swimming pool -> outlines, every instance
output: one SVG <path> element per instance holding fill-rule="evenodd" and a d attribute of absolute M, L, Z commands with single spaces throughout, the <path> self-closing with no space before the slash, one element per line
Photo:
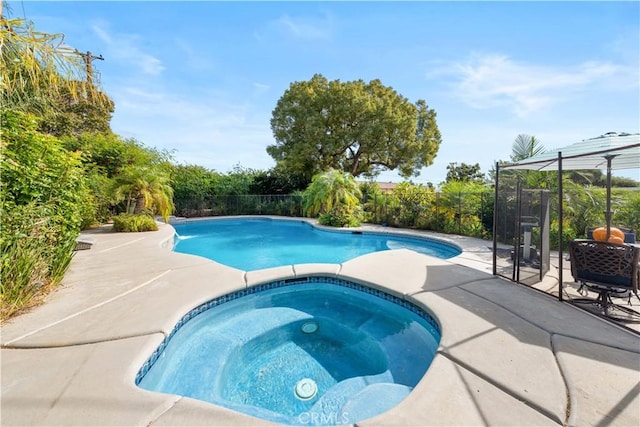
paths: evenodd
<path fill-rule="evenodd" d="M 380 291 L 345 280 L 327 277 L 303 277 L 264 284 L 215 299 L 192 310 L 180 320 L 171 333 L 141 368 L 136 378 L 136 384 L 145 389 L 195 398 L 268 420 L 289 424 L 326 425 L 353 423 L 386 411 L 404 399 L 424 375 L 435 355 L 440 339 L 440 330 L 436 321 L 419 307 Z"/>
<path fill-rule="evenodd" d="M 250 271 L 285 265 L 309 263 L 334 263 L 339 264 L 365 254 L 385 250 L 404 248 L 445 259 L 459 255 L 461 251 L 457 246 L 436 239 L 402 236 L 397 234 L 352 230 L 328 230 L 315 227 L 306 221 L 294 220 L 279 220 L 268 218 L 235 218 L 188 221 L 172 224 L 177 232 L 174 241 L 174 251 L 203 256 L 225 265 L 246 271 Z"/>

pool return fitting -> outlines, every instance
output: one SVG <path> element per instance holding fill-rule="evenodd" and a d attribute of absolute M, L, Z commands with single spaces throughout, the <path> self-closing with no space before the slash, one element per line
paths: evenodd
<path fill-rule="evenodd" d="M 310 321 L 303 324 L 302 323 L 301 330 L 302 332 L 308 334 L 315 333 L 318 329 L 318 323 L 314 321 Z"/>
<path fill-rule="evenodd" d="M 317 393 L 317 385 L 315 381 L 309 378 L 304 378 L 297 382 L 295 387 L 295 391 L 296 397 L 302 400 L 309 400 L 313 398 Z"/>

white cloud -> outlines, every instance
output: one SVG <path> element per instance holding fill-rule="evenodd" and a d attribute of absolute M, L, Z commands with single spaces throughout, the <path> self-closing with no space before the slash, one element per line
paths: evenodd
<path fill-rule="evenodd" d="M 163 126 L 156 126 L 159 121 L 157 117 L 142 117 L 138 116 L 123 119 L 114 124 L 118 129 L 119 134 L 135 138 L 147 145 L 161 149 L 174 150 L 174 160 L 178 163 L 197 164 L 223 173 L 230 171 L 233 165 L 240 164 L 245 167 L 266 170 L 273 166 L 274 162 L 266 152 L 266 147 L 273 142 L 268 122 L 254 120 L 254 124 L 223 124 L 224 116 L 214 121 L 193 120 L 188 123 L 177 120 L 163 119 Z"/>
<path fill-rule="evenodd" d="M 92 25 L 91 27 L 94 32 L 98 37 L 99 38 L 107 44 L 109 45 L 113 44 L 113 40 L 110 34 L 105 30 L 106 23 L 102 22 Z"/>
<path fill-rule="evenodd" d="M 508 109 L 518 116 L 522 117 L 566 100 L 575 92 L 589 89 L 595 85 L 629 85 L 633 71 L 628 67 L 608 62 L 591 61 L 564 67 L 532 64 L 514 61 L 506 55 L 496 54 L 473 54 L 466 61 L 441 64 L 427 77 L 451 77 L 453 81 L 451 85 L 455 95 L 474 108 L 483 109 L 504 107 Z M 637 78 L 633 84 L 637 84 Z"/>
<path fill-rule="evenodd" d="M 270 86 L 268 85 L 257 82 L 255 82 L 252 84 L 254 91 L 254 95 L 261 95 L 267 92 L 270 88 Z"/>
<path fill-rule="evenodd" d="M 304 39 L 328 39 L 331 35 L 331 24 L 330 19 L 326 16 L 320 19 L 297 17 L 292 17 L 285 14 L 272 23 L 294 37 Z"/>
<path fill-rule="evenodd" d="M 118 112 L 124 115 L 138 114 L 149 117 L 154 117 L 160 120 L 171 120 L 162 123 L 163 127 L 171 123 L 194 123 L 205 124 L 209 126 L 236 126 L 244 124 L 248 107 L 243 104 L 225 104 L 203 95 L 199 98 L 188 98 L 179 94 L 175 94 L 159 91 L 151 91 L 138 86 L 118 87 L 111 91 L 113 97 L 118 107 Z"/>
<path fill-rule="evenodd" d="M 235 164 L 258 169 L 268 169 L 273 165 L 273 161 L 266 152 L 266 145 L 273 143 L 268 117 L 263 117 L 253 112 L 255 107 L 245 102 L 235 103 L 222 102 L 217 97 L 204 94 L 196 98 L 188 98 L 187 94 L 148 90 L 142 86 L 129 85 L 115 88 L 110 92 L 117 106 L 117 111 L 112 121 L 112 127 L 115 132 L 126 137 L 132 137 L 147 145 L 161 149 L 174 150 L 175 162 L 201 165 L 225 173 Z"/>
<path fill-rule="evenodd" d="M 612 54 L 616 55 L 621 61 L 625 61 L 637 68 L 640 57 L 639 41 L 638 36 L 638 27 L 621 29 L 611 42 L 605 45 L 605 49 Z"/>
<path fill-rule="evenodd" d="M 160 74 L 165 68 L 161 60 L 145 52 L 138 46 L 139 38 L 136 34 L 114 33 L 110 32 L 108 23 L 101 21 L 93 24 L 91 28 L 96 35 L 104 42 L 108 50 L 108 58 L 130 65 L 136 66 L 141 73 L 153 76 Z"/>
<path fill-rule="evenodd" d="M 272 161 L 264 149 L 272 140 L 268 117 L 256 117 L 257 108 L 245 97 L 239 97 L 235 91 L 213 85 L 208 81 L 193 81 L 193 85 L 184 85 L 182 81 L 172 82 L 170 73 L 163 74 L 164 66 L 158 58 L 141 50 L 142 43 L 136 34 L 120 34 L 110 30 L 106 23 L 98 23 L 91 28 L 104 43 L 110 60 L 121 62 L 118 79 L 108 82 L 108 92 L 116 104 L 116 110 L 111 123 L 113 131 L 126 137 L 133 137 L 148 146 L 174 151 L 175 162 L 197 164 L 221 171 L 226 171 L 234 164 L 240 163 L 244 166 L 265 169 L 271 166 Z M 215 68 L 213 61 L 206 59 L 197 60 L 192 43 L 178 38 L 172 41 L 189 69 L 202 71 Z M 248 84 L 250 92 L 257 96 L 269 91 L 269 85 L 256 81 Z"/>
<path fill-rule="evenodd" d="M 278 18 L 267 22 L 265 27 L 258 29 L 254 32 L 254 37 L 261 43 L 267 43 L 274 37 L 279 38 L 283 36 L 295 41 L 307 42 L 316 41 L 326 41 L 332 38 L 334 30 L 334 23 L 331 15 L 327 14 L 314 17 L 312 16 L 291 16 L 287 14 L 283 14 Z"/>
<path fill-rule="evenodd" d="M 200 72 L 207 72 L 215 70 L 216 66 L 215 61 L 209 56 L 211 52 L 207 52 L 200 49 L 194 48 L 190 42 L 181 38 L 176 38 L 175 43 L 176 47 L 183 53 L 181 62 L 189 68 L 189 69 Z"/>

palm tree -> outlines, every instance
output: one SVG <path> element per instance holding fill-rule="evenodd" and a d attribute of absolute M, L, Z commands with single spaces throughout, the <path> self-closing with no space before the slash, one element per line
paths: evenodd
<path fill-rule="evenodd" d="M 0 88 L 3 94 L 1 102 L 2 109 L 13 109 L 40 114 L 60 111 L 59 101 L 61 96 L 81 97 L 85 96 L 89 98 L 97 92 L 96 88 L 86 82 L 86 69 L 81 57 L 71 48 L 65 45 L 63 35 L 42 33 L 34 30 L 32 24 L 24 20 L 7 17 L 7 11 L 0 8 L 0 79 Z"/>
<path fill-rule="evenodd" d="M 585 231 L 588 226 L 600 225 L 602 218 L 602 213 L 605 209 L 605 199 L 604 192 L 593 191 L 593 187 L 589 186 L 584 186 L 574 182 L 567 177 L 563 177 L 564 217 L 570 221 L 571 227 L 579 236 L 585 236 Z"/>
<path fill-rule="evenodd" d="M 126 213 L 140 214 L 144 209 L 151 209 L 153 213 L 159 213 L 166 223 L 174 208 L 173 201 L 173 188 L 169 185 L 170 179 L 168 174 L 159 169 L 146 166 L 127 166 L 116 178 L 113 193 L 115 202 L 126 201 Z"/>
<path fill-rule="evenodd" d="M 358 205 L 361 194 L 359 185 L 351 174 L 337 170 L 333 169 L 317 175 L 313 177 L 312 182 L 305 191 L 303 197 L 303 203 L 306 214 L 310 216 L 326 213 L 339 206 L 344 206 L 353 207 Z"/>
<path fill-rule="evenodd" d="M 515 139 L 512 148 L 511 161 L 516 162 L 524 160 L 544 152 L 545 148 L 536 137 L 525 134 L 519 134 Z M 523 183 L 524 188 L 549 188 L 550 183 L 548 182 L 550 178 L 547 173 L 527 170 L 521 171 L 514 171 L 514 175 L 520 177 Z"/>
<path fill-rule="evenodd" d="M 545 150 L 544 146 L 542 146 L 539 140 L 534 136 L 523 134 L 519 134 L 515 139 L 512 147 L 512 151 L 511 160 L 514 162 L 520 161 L 544 152 Z"/>

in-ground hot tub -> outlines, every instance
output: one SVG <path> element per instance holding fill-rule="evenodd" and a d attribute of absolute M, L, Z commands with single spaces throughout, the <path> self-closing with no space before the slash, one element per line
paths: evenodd
<path fill-rule="evenodd" d="M 291 424 L 323 425 L 353 423 L 386 411 L 404 399 L 424 375 L 435 355 L 440 339 L 439 325 L 431 316 L 419 307 L 378 290 L 336 278 L 306 277 L 261 285 L 215 299 L 196 308 L 183 317 L 171 333 L 145 363 L 136 377 L 136 384 L 145 389 L 195 398 L 268 420 Z"/>

